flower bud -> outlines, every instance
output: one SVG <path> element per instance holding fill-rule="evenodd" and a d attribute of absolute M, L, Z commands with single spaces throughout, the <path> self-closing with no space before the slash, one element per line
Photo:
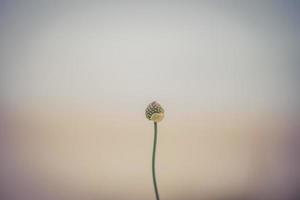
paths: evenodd
<path fill-rule="evenodd" d="M 164 117 L 164 110 L 161 106 L 160 104 L 155 101 L 151 103 L 150 103 L 146 109 L 145 112 L 146 118 L 155 122 L 160 122 Z"/>

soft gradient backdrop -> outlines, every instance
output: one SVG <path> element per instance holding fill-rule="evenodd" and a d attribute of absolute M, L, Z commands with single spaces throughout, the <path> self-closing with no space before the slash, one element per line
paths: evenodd
<path fill-rule="evenodd" d="M 151 175 L 151 160 L 153 133 L 153 124 L 145 119 L 144 110 L 150 101 L 157 100 L 166 110 L 165 120 L 159 124 L 157 167 L 158 184 L 162 200 L 267 200 L 271 199 L 280 200 L 298 199 L 300 180 L 300 135 L 300 86 L 299 54 L 300 50 L 300 3 L 296 1 L 75 1 L 11 1 L 0 0 L 0 200 L 153 200 L 154 196 Z"/>

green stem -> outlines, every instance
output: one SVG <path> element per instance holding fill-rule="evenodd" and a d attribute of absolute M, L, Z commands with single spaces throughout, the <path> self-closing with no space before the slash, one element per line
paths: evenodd
<path fill-rule="evenodd" d="M 157 185 L 155 171 L 155 160 L 156 152 L 157 136 L 157 122 L 154 122 L 154 140 L 153 147 L 152 162 L 152 173 L 154 188 L 155 190 L 156 200 L 159 200 L 160 199 L 159 196 Z"/>

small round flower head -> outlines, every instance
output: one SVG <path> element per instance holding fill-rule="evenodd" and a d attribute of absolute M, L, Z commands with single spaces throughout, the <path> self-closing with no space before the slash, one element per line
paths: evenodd
<path fill-rule="evenodd" d="M 146 118 L 155 122 L 160 122 L 164 117 L 164 110 L 161 106 L 160 104 L 155 101 L 151 103 L 150 103 L 146 109 L 145 112 Z"/>

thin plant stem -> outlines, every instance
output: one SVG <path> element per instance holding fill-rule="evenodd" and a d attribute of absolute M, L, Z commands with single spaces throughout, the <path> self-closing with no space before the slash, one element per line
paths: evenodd
<path fill-rule="evenodd" d="M 154 187 L 156 198 L 156 200 L 160 200 L 159 196 L 159 192 L 158 191 L 156 179 L 155 168 L 155 163 L 156 153 L 157 137 L 157 122 L 154 122 L 154 140 L 153 145 L 152 162 L 152 174 Z"/>

